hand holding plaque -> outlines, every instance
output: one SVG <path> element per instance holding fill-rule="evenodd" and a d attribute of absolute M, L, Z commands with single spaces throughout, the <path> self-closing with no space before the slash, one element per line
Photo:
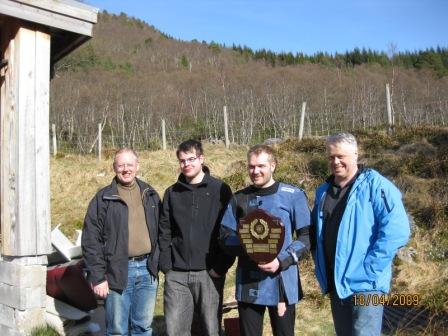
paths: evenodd
<path fill-rule="evenodd" d="M 265 264 L 270 262 L 276 258 L 280 251 L 283 245 L 285 234 L 284 226 L 279 218 L 274 216 L 262 209 L 255 209 L 244 217 L 239 220 L 238 227 L 238 235 L 246 252 L 253 261 L 258 264 Z"/>

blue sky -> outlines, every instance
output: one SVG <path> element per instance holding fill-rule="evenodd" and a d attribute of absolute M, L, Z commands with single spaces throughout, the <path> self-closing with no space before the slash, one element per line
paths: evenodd
<path fill-rule="evenodd" d="M 188 41 L 195 39 L 202 41 L 224 43 L 230 47 L 232 43 L 249 46 L 253 49 L 268 49 L 278 52 L 301 52 L 312 54 L 318 51 L 325 51 L 331 53 L 352 50 L 356 47 L 388 52 L 391 50 L 390 46 L 394 45 L 396 51 L 415 51 L 437 46 L 448 47 L 448 0 L 257 0 L 121 0 L 84 0 L 87 4 L 118 14 L 122 12 L 143 20 L 175 38 Z"/>

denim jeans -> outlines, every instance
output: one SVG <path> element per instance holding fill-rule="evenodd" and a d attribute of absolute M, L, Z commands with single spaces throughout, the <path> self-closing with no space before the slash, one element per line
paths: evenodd
<path fill-rule="evenodd" d="M 128 335 L 130 329 L 130 335 L 137 335 L 152 336 L 152 330 L 151 325 L 152 323 L 158 283 L 156 278 L 150 274 L 147 268 L 147 258 L 139 261 L 128 261 L 128 277 L 127 286 L 122 293 L 111 290 L 105 301 L 106 321 L 106 335 Z"/>
<path fill-rule="evenodd" d="M 369 299 L 369 304 L 367 304 L 367 296 L 370 296 L 370 300 L 374 295 L 379 296 L 382 294 L 376 291 L 356 293 L 357 299 L 355 305 L 353 295 L 345 299 L 339 299 L 336 292 L 334 291 L 330 293 L 331 307 L 336 334 L 340 336 L 376 336 L 381 335 L 382 320 L 383 314 L 383 305 L 377 304 L 379 305 L 372 304 Z M 363 300 L 359 300 L 359 296 L 363 296 Z M 377 300 L 373 300 L 377 303 Z"/>
<path fill-rule="evenodd" d="M 164 300 L 164 311 L 167 334 L 169 336 L 175 336 L 190 335 L 194 311 L 196 310 L 199 316 L 203 336 L 218 336 L 220 328 L 219 321 L 220 310 L 219 305 L 224 283 L 224 277 L 217 279 L 212 278 L 206 270 L 200 271 L 187 271 L 183 272 L 171 270 L 165 275 Z"/>

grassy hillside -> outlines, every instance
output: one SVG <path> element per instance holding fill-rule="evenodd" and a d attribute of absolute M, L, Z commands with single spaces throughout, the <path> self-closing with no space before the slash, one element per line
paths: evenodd
<path fill-rule="evenodd" d="M 362 149 L 362 162 L 368 166 L 376 168 L 394 181 L 403 193 L 405 204 L 413 223 L 412 241 L 401 252 L 403 257 L 395 261 L 392 293 L 416 293 L 422 296 L 422 305 L 430 310 L 433 317 L 432 323 L 418 333 L 427 335 L 444 334 L 439 319 L 448 315 L 448 176 L 448 129 L 417 128 L 397 131 L 394 137 L 374 131 L 356 133 Z M 84 215 L 89 201 L 97 190 L 110 182 L 113 176 L 110 156 L 112 152 L 108 151 L 104 160 L 99 162 L 92 156 L 61 155 L 51 160 L 51 205 L 53 226 L 61 222 L 63 230 L 70 236 L 74 236 L 74 230 L 81 228 Z M 275 179 L 300 186 L 305 189 L 312 202 L 315 187 L 320 184 L 328 173 L 324 150 L 324 138 L 311 138 L 300 142 L 290 139 L 278 146 L 279 164 Z M 314 277 L 312 261 L 308 258 L 303 261 L 300 266 L 306 298 L 297 306 L 297 335 L 332 335 L 332 324 L 328 301 L 321 296 Z M 246 185 L 245 157 L 247 146 L 233 146 L 227 150 L 221 145 L 206 145 L 206 162 L 213 174 L 224 179 L 235 190 Z M 142 152 L 140 176 L 153 185 L 162 197 L 165 188 L 176 180 L 178 169 L 174 151 Z M 225 301 L 233 301 L 233 274 L 229 274 L 226 286 Z M 162 316 L 161 289 L 156 313 Z M 408 335 L 410 331 L 401 331 L 400 335 Z M 271 333 L 266 324 L 266 336 Z M 163 330 L 163 323 L 158 326 Z"/>
<path fill-rule="evenodd" d="M 180 41 L 169 37 L 143 22 L 126 16 L 101 13 L 95 26 L 93 38 L 55 66 L 55 75 L 51 83 L 50 122 L 56 125 L 59 148 L 68 147 L 74 152 L 88 152 L 96 136 L 98 122 L 103 124 L 103 144 L 125 144 L 142 149 L 160 149 L 161 118 L 166 119 L 168 143 L 176 143 L 187 137 L 208 138 L 224 138 L 223 105 L 228 106 L 229 134 L 232 142 L 242 144 L 258 142 L 270 137 L 287 137 L 297 135 L 300 111 L 303 102 L 307 101 L 307 114 L 304 133 L 308 135 L 324 134 L 338 130 L 375 127 L 387 123 L 385 84 L 389 83 L 392 107 L 397 125 L 414 125 L 419 124 L 446 125 L 448 106 L 448 76 L 439 77 L 433 66 L 415 67 L 400 66 L 398 60 L 386 59 L 378 63 L 373 58 L 368 62 L 325 62 L 326 56 L 292 63 L 272 62 L 249 52 L 196 41 Z"/>

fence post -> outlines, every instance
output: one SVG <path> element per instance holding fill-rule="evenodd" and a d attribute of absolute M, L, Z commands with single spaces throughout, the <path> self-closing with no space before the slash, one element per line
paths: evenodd
<path fill-rule="evenodd" d="M 166 132 L 165 119 L 162 119 L 162 149 L 165 150 L 166 150 Z"/>
<path fill-rule="evenodd" d="M 300 119 L 299 132 L 299 141 L 301 141 L 303 137 L 303 133 L 304 123 L 306 107 L 307 103 L 303 101 L 302 106 Z"/>
<path fill-rule="evenodd" d="M 393 114 L 392 116 L 391 100 L 389 84 L 388 82 L 386 85 L 386 101 L 387 107 L 388 125 L 388 132 L 391 133 L 392 133 L 394 125 Z"/>
<path fill-rule="evenodd" d="M 223 110 L 224 118 L 224 122 L 225 140 L 225 146 L 228 150 L 229 146 L 229 142 L 228 125 L 228 121 L 227 106 L 224 106 Z"/>
<path fill-rule="evenodd" d="M 56 129 L 55 124 L 52 124 L 52 135 L 53 151 L 53 156 L 56 157 L 57 155 L 57 144 L 56 133 Z"/>
<path fill-rule="evenodd" d="M 102 126 L 100 122 L 98 125 L 98 160 L 101 161 L 102 147 Z"/>

